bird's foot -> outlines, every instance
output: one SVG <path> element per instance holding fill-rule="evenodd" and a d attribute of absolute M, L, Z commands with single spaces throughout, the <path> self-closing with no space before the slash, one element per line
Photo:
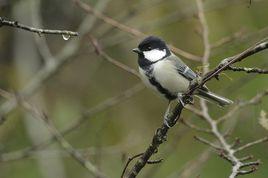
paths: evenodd
<path fill-rule="evenodd" d="M 165 116 L 164 117 L 164 125 L 165 125 L 169 128 L 173 127 L 172 126 L 169 122 L 169 118 Z"/>
<path fill-rule="evenodd" d="M 169 119 L 169 118 L 170 104 L 170 102 L 167 109 L 165 112 L 164 117 L 164 122 L 163 120 L 164 124 L 165 125 L 169 128 L 171 128 L 172 127 L 169 122 L 170 122 Z"/>
<path fill-rule="evenodd" d="M 189 88 L 190 89 L 198 85 L 202 82 L 202 78 L 199 76 L 190 81 Z"/>
<path fill-rule="evenodd" d="M 181 106 L 185 107 L 186 104 L 193 104 L 194 102 L 193 97 L 189 96 L 190 97 L 185 97 L 184 99 L 185 94 L 181 93 L 177 93 L 179 94 L 177 95 L 179 103 L 183 105 Z"/>
<path fill-rule="evenodd" d="M 174 126 L 174 123 L 170 123 L 169 114 L 170 107 L 170 103 L 169 102 L 168 107 L 165 113 L 164 118 L 164 123 L 168 128 L 172 128 L 170 127 Z"/>
<path fill-rule="evenodd" d="M 177 94 L 179 95 L 177 95 L 179 103 L 182 104 L 182 105 L 184 108 L 187 103 L 183 100 L 184 94 L 180 93 Z"/>

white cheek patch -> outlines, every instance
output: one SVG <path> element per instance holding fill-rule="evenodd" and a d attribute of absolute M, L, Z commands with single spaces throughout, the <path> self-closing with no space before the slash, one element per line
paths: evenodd
<path fill-rule="evenodd" d="M 157 49 L 155 49 L 148 51 L 144 51 L 143 53 L 145 58 L 153 62 L 154 62 L 161 59 L 165 56 L 166 56 L 166 49 L 161 50 Z"/>

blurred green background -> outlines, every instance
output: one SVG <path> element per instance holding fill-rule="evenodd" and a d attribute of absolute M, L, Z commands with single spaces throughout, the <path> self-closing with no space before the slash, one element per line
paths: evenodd
<path fill-rule="evenodd" d="M 20 91 L 34 79 L 47 63 L 52 63 L 62 57 L 58 54 L 72 52 L 73 47 L 65 48 L 73 44 L 80 44 L 58 71 L 46 80 L 29 101 L 48 114 L 60 131 L 71 125 L 84 111 L 94 107 L 111 97 L 117 96 L 140 82 L 137 78 L 114 66 L 93 52 L 93 48 L 87 35 L 81 35 L 66 41 L 57 35 L 39 35 L 8 27 L 0 27 L 0 88 L 13 92 Z M 142 89 L 132 96 L 91 116 L 79 127 L 68 133 L 65 137 L 75 148 L 79 150 L 102 171 L 110 177 L 119 177 L 126 161 L 127 157 L 144 151 L 150 142 L 155 130 L 162 122 L 162 116 L 168 103 L 147 89 Z M 201 28 L 197 16 L 196 1 L 188 0 L 85 0 L 85 2 L 122 23 L 140 30 L 145 33 L 159 36 L 175 46 L 199 56 L 203 55 L 203 43 L 199 33 Z M 0 0 L 0 16 L 29 25 L 53 29 L 61 29 L 77 31 L 81 23 L 84 23 L 86 31 L 99 40 L 103 50 L 115 59 L 137 70 L 137 56 L 130 50 L 138 45 L 141 38 L 134 37 L 107 24 L 91 15 L 87 14 L 70 0 Z M 268 35 L 268 0 L 252 0 L 251 5 L 248 0 L 205 0 L 204 5 L 210 33 L 209 38 L 212 46 L 217 44 L 222 38 L 237 35 L 228 42 L 213 48 L 210 60 L 210 67 L 213 68 L 219 61 L 242 51 Z M 27 158 L 17 160 L 0 162 L 0 178 L 55 178 L 94 177 L 63 151 L 56 142 L 50 146 L 31 152 Z M 208 147 L 192 139 L 194 135 L 203 135 L 178 123 L 170 132 L 167 141 L 162 145 L 154 158 L 164 158 L 163 163 L 156 165 L 146 165 L 139 177 L 152 178 L 173 178 L 180 177 L 181 173 L 193 164 Z M 17 151 L 46 140 L 50 135 L 43 123 L 27 114 L 21 107 L 18 107 L 7 116 L 7 120 L 0 128 L 0 153 L 4 155 L 10 152 Z M 225 72 L 220 81 L 213 80 L 207 83 L 210 89 L 219 94 L 235 100 L 244 100 L 249 99 L 267 88 L 268 84 L 267 76 L 241 73 Z M 236 137 L 241 138 L 244 143 L 266 136 L 268 131 L 262 128 L 258 122 L 261 110 L 268 110 L 268 99 L 264 99 L 261 104 L 244 108 L 238 112 L 223 125 L 229 127 L 234 125 L 234 133 L 227 139 L 231 142 Z M 231 165 L 213 152 L 206 160 L 186 177 L 195 178 L 199 175 L 203 178 L 227 178 L 231 170 Z M 263 178 L 268 177 L 268 145 L 265 143 L 243 151 L 242 155 L 252 154 L 263 162 L 258 171 L 243 177 L 248 178 Z M 238 65 L 242 66 L 268 68 L 268 52 L 265 51 L 251 57 Z M 227 112 L 229 108 L 219 108 L 209 104 L 211 114 L 215 119 Z M 189 119 L 194 123 L 206 127 L 196 116 L 188 111 L 184 110 L 183 117 Z M 196 70 L 201 64 L 183 58 L 186 63 Z M 45 53 L 55 57 L 50 60 L 43 59 Z M 1 104 L 5 103 L 7 99 L 0 97 Z M 44 39 L 46 40 L 48 49 L 44 48 Z M 50 54 L 45 50 L 50 50 Z"/>

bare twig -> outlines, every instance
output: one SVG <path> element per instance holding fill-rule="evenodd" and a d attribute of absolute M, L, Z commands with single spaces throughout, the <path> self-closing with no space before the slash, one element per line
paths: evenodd
<path fill-rule="evenodd" d="M 268 41 L 263 42 L 255 45 L 251 47 L 239 54 L 229 58 L 225 59 L 213 70 L 205 74 L 201 81 L 201 82 L 196 81 L 192 84 L 190 88 L 182 98 L 187 104 L 189 98 L 196 89 L 204 85 L 208 81 L 215 77 L 233 63 L 238 62 L 242 60 L 263 50 L 268 48 Z M 151 143 L 144 153 L 139 159 L 133 167 L 128 176 L 130 178 L 136 177 L 141 170 L 146 164 L 149 159 L 155 152 L 158 148 L 165 140 L 167 136 L 169 129 L 164 123 L 160 128 L 158 128 L 155 134 Z M 234 153 L 234 151 L 230 149 L 230 146 L 226 142 L 223 136 L 219 132 L 217 126 L 217 122 L 209 118 L 209 123 L 211 123 L 212 130 L 215 134 L 223 146 L 226 151 L 230 153 Z M 184 107 L 179 103 L 175 107 L 170 115 L 167 120 L 171 126 L 174 126 L 180 115 Z M 227 156 L 239 163 L 233 168 L 234 175 L 233 173 L 229 178 L 234 178 L 238 174 L 241 164 L 241 162 L 232 154 Z"/>
<path fill-rule="evenodd" d="M 68 54 L 64 54 L 57 57 L 55 58 L 59 58 L 53 63 L 49 63 L 52 65 L 46 65 L 43 70 L 40 71 L 35 77 L 25 88 L 18 92 L 21 97 L 25 98 L 25 99 L 29 97 L 42 86 L 42 84 L 57 72 L 58 72 L 61 67 L 66 63 L 69 56 L 67 55 L 73 55 L 74 51 L 64 51 Z M 100 49 L 96 49 L 99 53 L 104 59 L 117 67 L 118 67 L 136 77 L 140 77 L 139 76 L 135 70 L 131 68 L 124 64 L 123 64 L 116 60 L 111 57 L 100 48 L 98 43 L 96 39 L 92 37 L 90 41 L 94 48 L 98 48 Z M 17 104 L 15 99 L 11 99 L 5 103 L 0 107 L 0 125 L 5 121 L 5 117 L 12 109 L 16 107 Z M 75 49 L 75 51 L 78 47 L 78 43 Z"/>
<path fill-rule="evenodd" d="M 45 36 L 41 38 L 37 35 L 34 36 L 34 37 L 37 48 L 45 63 L 45 65 L 52 65 L 49 63 L 54 63 L 56 59 L 53 56 L 51 52 L 47 43 L 46 38 Z M 31 9 L 32 13 L 31 18 L 32 16 L 32 22 L 34 26 L 38 26 L 42 28 L 43 28 L 43 23 L 42 21 L 40 9 L 41 9 L 41 1 L 39 0 L 35 1 L 32 1 L 31 4 Z"/>
<path fill-rule="evenodd" d="M 202 128 L 195 125 L 187 121 L 185 120 L 187 119 L 181 119 L 181 122 L 186 126 L 195 130 L 206 133 L 212 133 L 210 129 Z"/>
<path fill-rule="evenodd" d="M 143 155 L 143 153 L 139 153 L 141 154 L 137 154 L 131 157 L 129 157 L 127 163 L 126 161 L 126 165 L 125 165 L 121 175 L 121 178 L 124 178 L 124 176 L 126 172 L 127 168 L 131 162 L 132 161 L 137 158 Z M 163 160 L 164 159 L 160 159 L 156 160 L 149 160 L 148 159 L 147 164 L 158 164 L 162 162 Z"/>
<path fill-rule="evenodd" d="M 229 57 L 221 61 L 221 62 L 216 68 L 209 72 L 205 74 L 206 75 L 202 78 L 201 82 L 197 82 L 187 93 L 187 94 L 191 94 L 198 88 L 204 85 L 205 83 L 213 78 L 218 77 L 219 74 L 231 65 L 235 63 L 239 62 L 245 59 L 250 56 L 251 56 L 268 48 L 268 40 L 257 43 L 244 51 L 238 54 L 231 57 Z"/>
<path fill-rule="evenodd" d="M 213 148 L 219 151 L 219 150 L 223 150 L 222 149 L 220 146 L 216 145 L 213 143 L 201 137 L 197 136 L 194 137 L 194 138 L 199 141 L 207 145 L 208 145 Z"/>
<path fill-rule="evenodd" d="M 72 36 L 78 36 L 78 32 L 69 31 L 65 30 L 59 30 L 43 29 L 33 27 L 22 24 L 16 21 L 12 21 L 4 19 L 5 18 L 0 17 L 0 27 L 4 26 L 8 26 L 21 29 L 35 33 L 39 34 L 49 34 L 62 35 L 66 35 L 66 38 Z"/>
<path fill-rule="evenodd" d="M 255 157 L 253 155 L 250 155 L 243 157 L 239 159 L 241 162 L 247 161 L 253 159 Z"/>
<path fill-rule="evenodd" d="M 124 175 L 126 171 L 128 166 L 131 162 L 132 161 L 136 158 L 140 157 L 140 155 L 141 157 L 143 153 L 139 153 L 141 154 L 137 154 L 133 156 L 128 158 L 128 160 L 125 165 L 121 175 L 121 178 L 124 178 Z"/>
<path fill-rule="evenodd" d="M 248 73 L 253 73 L 264 74 L 268 74 L 268 70 L 266 69 L 254 68 L 240 67 L 230 66 L 226 69 L 229 70 L 237 72 L 238 70 L 238 72 L 242 71 Z"/>
<path fill-rule="evenodd" d="M 196 2 L 198 10 L 198 17 L 202 27 L 202 36 L 204 49 L 204 53 L 202 58 L 203 72 L 203 73 L 207 73 L 209 69 L 209 60 L 211 49 L 209 41 L 209 30 L 207 22 L 205 17 L 203 4 L 202 1 L 203 0 L 196 0 Z"/>
<path fill-rule="evenodd" d="M 240 109 L 249 105 L 255 105 L 261 102 L 263 98 L 263 97 L 268 95 L 268 89 L 263 92 L 259 93 L 255 96 L 250 99 L 251 100 L 245 101 L 241 101 L 236 104 L 238 105 L 236 105 L 228 112 L 217 120 L 218 123 L 220 123 L 227 119 L 228 118 L 232 117 L 234 113 L 238 111 Z"/>
<path fill-rule="evenodd" d="M 175 177 L 186 178 L 192 177 L 192 174 L 203 165 L 204 165 L 204 164 L 210 157 L 212 150 L 211 152 L 211 148 L 208 148 L 202 152 L 198 157 L 199 158 L 195 158 L 186 163 L 182 170 L 180 171 L 179 176 L 177 176 Z M 174 176 L 172 176 L 167 177 L 170 178 Z"/>
<path fill-rule="evenodd" d="M 213 71 L 207 72 L 209 68 L 204 68 L 205 74 L 201 81 L 194 81 L 190 87 L 190 88 L 183 97 L 182 100 L 187 103 L 189 102 L 188 98 L 189 99 L 196 89 L 204 85 L 208 81 L 215 77 L 218 77 L 219 74 L 229 66 L 234 63 L 241 61 L 246 58 L 263 50 L 268 48 L 268 41 L 262 42 L 251 47 L 239 54 L 223 60 Z M 139 159 L 133 167 L 128 176 L 128 178 L 133 178 L 137 176 L 141 170 L 146 164 L 150 157 L 155 153 L 158 148 L 166 139 L 169 128 L 164 124 L 159 128 L 158 128 L 155 134 L 151 143 L 144 153 Z M 226 141 L 223 135 L 219 131 L 217 126 L 217 122 L 212 119 L 208 114 L 207 107 L 202 105 L 202 108 L 205 118 L 210 125 L 213 133 L 219 141 L 222 148 L 226 153 L 226 157 L 234 163 L 232 173 L 229 178 L 233 178 L 239 174 L 240 169 L 243 164 L 239 160 L 234 154 L 234 150 L 232 150 L 230 145 Z M 179 117 L 184 107 L 180 103 L 175 106 L 172 112 L 167 121 L 169 125 L 174 126 Z M 208 29 L 203 27 L 205 31 L 203 38 L 204 38 L 205 50 L 203 61 L 208 62 L 210 48 L 208 40 Z M 198 6 L 203 9 L 202 2 L 197 0 Z M 200 22 L 204 25 L 207 26 L 203 21 Z M 205 18 L 202 14 L 200 18 Z M 203 13 L 203 11 L 200 12 Z"/>
<path fill-rule="evenodd" d="M 268 141 L 268 137 L 264 137 L 264 138 L 251 142 L 244 145 L 236 149 L 235 148 L 235 152 L 238 152 L 250 147 L 260 143 L 267 142 Z"/>
<path fill-rule="evenodd" d="M 63 66 L 71 59 L 75 59 L 74 56 L 78 50 L 80 46 L 80 42 L 82 38 L 87 32 L 88 30 L 92 28 L 94 23 L 95 23 L 96 18 L 95 17 L 87 16 L 82 22 L 79 27 L 78 31 L 80 35 L 80 39 L 78 40 L 73 39 L 69 41 L 59 54 L 54 57 L 58 60 L 46 59 L 52 61 L 56 61 L 53 63 L 48 63 L 51 65 L 46 65 L 31 79 L 29 83 L 27 83 L 25 87 L 19 91 L 18 90 L 19 95 L 25 99 L 29 98 L 31 96 L 48 80 L 58 72 L 61 68 Z M 4 123 L 6 121 L 6 117 L 17 105 L 16 100 L 12 99 L 3 103 L 0 107 L 0 125 Z"/>
<path fill-rule="evenodd" d="M 38 119 L 41 119 L 48 129 L 58 142 L 64 150 L 70 154 L 74 159 L 84 167 L 91 173 L 95 176 L 102 178 L 106 178 L 107 176 L 105 175 L 96 168 L 89 160 L 84 158 L 81 154 L 81 153 L 76 151 L 69 142 L 67 142 L 58 130 L 57 130 L 52 122 L 44 112 L 42 112 L 36 108 L 32 105 L 18 98 L 19 96 L 16 98 L 18 99 L 18 103 L 23 106 L 23 108 L 31 114 Z"/>
<path fill-rule="evenodd" d="M 75 122 L 71 124 L 68 128 L 64 129 L 61 131 L 61 135 L 66 135 L 74 130 L 98 113 L 107 109 L 129 98 L 133 96 L 139 92 L 143 89 L 144 89 L 144 85 L 140 84 L 135 85 L 135 86 L 128 89 L 116 96 L 114 96 L 105 100 L 99 104 L 83 112 L 78 118 L 72 120 L 75 120 Z M 56 140 L 55 137 L 52 137 L 48 139 L 44 141 L 43 141 L 37 145 L 34 145 L 30 147 L 21 150 L 8 153 L 2 153 L 0 156 L 0 161 L 4 161 L 4 162 L 17 160 L 25 158 L 30 156 L 33 151 L 39 150 L 46 147 L 52 143 Z M 11 99 L 15 96 L 11 94 L 10 93 L 0 89 L 0 95 L 4 96 L 8 99 Z"/>
<path fill-rule="evenodd" d="M 234 142 L 231 144 L 231 148 L 234 148 L 240 145 L 241 143 L 241 139 L 239 138 L 235 138 Z"/>
<path fill-rule="evenodd" d="M 95 49 L 96 53 L 101 56 L 107 61 L 116 66 L 133 75 L 136 77 L 140 78 L 138 73 L 137 72 L 137 71 L 122 63 L 117 60 L 113 59 L 113 58 L 103 51 L 97 39 L 90 35 L 89 38 L 90 36 L 90 41 L 92 45 Z"/>
<path fill-rule="evenodd" d="M 194 113 L 194 114 L 198 116 L 202 119 L 204 120 L 205 119 L 203 114 L 201 110 L 189 105 L 186 105 L 185 108 L 190 111 Z"/>
<path fill-rule="evenodd" d="M 245 167 L 249 166 L 249 164 L 243 163 L 234 155 L 235 151 L 232 147 L 225 139 L 224 134 L 221 133 L 218 126 L 218 122 L 214 121 L 211 117 L 208 112 L 208 108 L 205 102 L 205 100 L 201 100 L 201 106 L 205 119 L 210 125 L 212 133 L 217 139 L 221 145 L 219 149 L 223 150 L 220 153 L 221 157 L 232 163 L 232 171 L 229 177 L 229 178 L 233 178 L 237 176 L 243 167 Z M 208 69 L 207 65 L 210 52 L 210 45 L 208 39 L 208 28 L 204 14 L 204 11 L 203 4 L 202 0 L 196 0 L 198 8 L 199 13 L 198 13 L 200 21 L 202 25 L 203 29 L 203 40 L 205 48 L 204 52 L 203 61 L 203 72 L 209 75 L 208 73 Z M 233 63 L 240 61 L 244 58 L 240 59 L 239 60 L 239 56 L 241 57 L 243 53 L 239 55 L 234 57 L 235 58 L 227 59 L 227 61 L 231 63 L 226 66 L 228 66 L 227 68 Z M 211 142 L 201 138 L 197 137 L 199 141 L 201 141 L 206 144 L 207 144 L 216 149 L 218 149 Z M 265 45 L 267 49 L 267 44 Z M 263 47 L 263 43 L 259 43 L 262 44 Z M 225 65 L 224 63 L 223 66 Z"/>
<path fill-rule="evenodd" d="M 128 33 L 136 37 L 141 37 L 143 38 L 147 35 L 142 32 L 134 28 L 128 26 L 117 21 L 110 17 L 109 17 L 93 8 L 90 5 L 83 2 L 79 0 L 73 0 L 79 7 L 88 13 L 92 14 L 106 23 L 115 27 L 120 30 Z M 172 45 L 169 45 L 171 49 L 172 50 L 176 53 L 188 59 L 196 61 L 200 61 L 200 57 L 192 54 L 181 49 L 177 48 Z"/>
<path fill-rule="evenodd" d="M 238 38 L 242 37 L 242 34 L 243 36 L 245 30 L 243 29 L 239 30 L 239 31 L 235 33 L 230 36 L 227 36 L 222 38 L 211 45 L 211 48 L 216 48 L 221 46 L 234 40 Z"/>

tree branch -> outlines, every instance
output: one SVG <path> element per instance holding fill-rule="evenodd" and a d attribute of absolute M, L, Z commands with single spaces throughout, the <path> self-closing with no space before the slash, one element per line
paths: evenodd
<path fill-rule="evenodd" d="M 73 0 L 79 7 L 88 13 L 92 14 L 106 23 L 120 30 L 130 34 L 133 36 L 138 37 L 144 38 L 147 35 L 137 29 L 133 28 L 121 23 L 106 15 L 100 12 L 93 8 L 88 4 L 83 2 L 80 0 Z M 188 59 L 195 61 L 200 61 L 200 57 L 192 54 L 176 47 L 172 45 L 170 45 L 168 46 L 172 49 L 171 50 L 180 55 Z"/>
<path fill-rule="evenodd" d="M 229 66 L 226 70 L 229 70 L 237 72 L 244 71 L 242 72 L 251 73 L 266 74 L 268 74 L 268 70 L 256 68 L 252 68 L 242 67 Z"/>
<path fill-rule="evenodd" d="M 84 158 L 81 154 L 81 153 L 75 150 L 70 143 L 66 141 L 59 131 L 57 130 L 52 122 L 45 113 L 39 110 L 35 107 L 29 103 L 21 99 L 19 95 L 17 95 L 17 102 L 27 111 L 36 118 L 42 120 L 45 125 L 48 129 L 48 131 L 52 134 L 63 149 L 72 157 L 85 168 L 91 173 L 95 176 L 99 177 L 100 178 L 104 178 L 108 177 L 101 172 L 100 172 L 96 166 L 92 164 L 89 160 Z"/>
<path fill-rule="evenodd" d="M 126 90 L 118 95 L 112 97 L 107 99 L 93 107 L 81 113 L 81 115 L 76 118 L 71 120 L 75 120 L 75 122 L 73 123 L 68 127 L 59 132 L 61 133 L 60 134 L 64 136 L 70 133 L 83 124 L 83 123 L 91 118 L 98 113 L 103 111 L 127 99 L 133 96 L 139 92 L 143 89 L 144 89 L 144 85 L 140 84 L 138 84 Z M 39 150 L 44 148 L 48 146 L 55 141 L 56 141 L 56 139 L 53 135 L 53 137 L 47 139 L 36 145 L 33 145 L 29 147 L 25 148 L 21 150 L 15 151 L 8 153 L 4 153 L 0 154 L 0 161 L 4 162 L 17 160 L 29 157 L 33 151 Z M 8 99 L 11 99 L 15 96 L 1 89 L 0 90 L 0 95 L 3 96 Z"/>
<path fill-rule="evenodd" d="M 39 34 L 37 35 L 46 34 L 63 35 L 64 38 L 69 38 L 71 36 L 78 36 L 78 32 L 69 31 L 65 30 L 57 30 L 45 29 L 37 28 L 25 25 L 20 23 L 16 21 L 12 21 L 4 19 L 5 18 L 0 17 L 0 27 L 5 26 L 7 26 L 16 28 L 24 30 L 35 33 Z"/>
<path fill-rule="evenodd" d="M 203 78 L 200 79 L 200 81 L 197 80 L 193 82 L 188 91 L 183 95 L 182 99 L 185 103 L 189 103 L 189 99 L 196 89 L 202 86 L 211 79 L 216 77 L 229 66 L 234 63 L 241 61 L 248 57 L 268 48 L 268 41 L 263 41 L 265 42 L 258 43 L 242 52 L 234 56 L 222 60 L 220 64 L 215 68 L 211 71 L 205 74 Z M 130 178 L 135 178 L 146 164 L 149 159 L 157 150 L 160 145 L 166 140 L 167 134 L 170 128 L 169 128 L 163 123 L 162 126 L 158 128 L 153 138 L 151 143 L 148 147 L 144 153 L 135 164 L 130 172 L 127 177 Z M 174 126 L 179 118 L 184 107 L 181 103 L 178 103 L 173 110 L 171 114 L 166 121 L 170 124 L 168 125 Z M 216 125 L 216 121 L 211 119 L 210 123 L 212 123 L 212 127 L 213 131 L 224 147 L 226 149 L 231 153 L 233 153 L 229 146 L 226 142 L 222 135 L 215 129 Z M 229 177 L 232 178 L 237 175 L 240 167 L 241 163 L 237 158 L 232 155 L 227 155 L 239 163 L 233 169 L 234 174 Z"/>
<path fill-rule="evenodd" d="M 250 147 L 260 143 L 267 142 L 268 141 L 268 137 L 264 137 L 264 138 L 257 140 L 254 141 L 246 144 L 242 146 L 241 146 L 234 151 L 237 152 L 238 152 Z"/>

